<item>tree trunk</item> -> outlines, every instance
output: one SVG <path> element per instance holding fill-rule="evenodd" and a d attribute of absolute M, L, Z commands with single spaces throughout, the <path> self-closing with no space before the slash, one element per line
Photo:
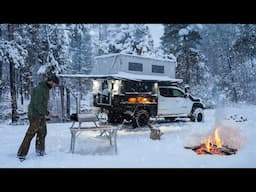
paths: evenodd
<path fill-rule="evenodd" d="M 2 87 L 3 89 L 2 85 L 3 81 L 2 80 L 2 72 L 3 62 L 1 58 L 0 63 L 0 99 L 2 96 Z M 2 36 L 2 31 L 0 26 L 0 40 Z"/>
<path fill-rule="evenodd" d="M 23 94 L 23 83 L 22 72 L 21 70 L 19 75 L 20 83 L 20 93 L 21 105 L 25 104 L 24 103 Z"/>
<path fill-rule="evenodd" d="M 189 72 L 190 68 L 190 64 L 189 57 L 191 56 L 187 55 L 191 53 L 187 51 L 185 52 L 185 56 L 186 60 L 185 58 L 186 62 L 186 70 L 185 74 L 186 80 L 186 84 L 190 85 L 190 73 Z"/>
<path fill-rule="evenodd" d="M 233 92 L 233 101 L 237 103 L 238 102 L 238 98 L 236 89 L 234 85 L 235 83 L 235 81 L 234 77 L 232 73 L 232 63 L 231 56 L 228 55 L 228 60 L 227 58 L 228 62 L 228 66 L 230 71 L 231 79 L 233 85 L 231 85 Z"/>
<path fill-rule="evenodd" d="M 16 95 L 15 78 L 15 72 L 14 65 L 12 61 L 10 61 L 10 86 L 11 98 L 12 114 L 12 123 L 17 122 L 17 104 Z"/>
<path fill-rule="evenodd" d="M 13 59 L 9 59 L 10 75 L 10 86 L 11 98 L 12 114 L 12 123 L 17 122 L 18 117 L 17 114 L 17 105 L 16 94 L 15 77 L 15 71 L 14 64 L 12 60 Z M 14 31 L 13 26 L 14 28 L 13 24 L 8 24 L 8 40 L 10 41 L 14 40 L 14 36 L 13 33 Z"/>
<path fill-rule="evenodd" d="M 60 88 L 61 98 L 61 115 L 62 121 L 63 123 L 65 119 L 64 106 L 64 86 L 61 85 L 59 88 Z"/>
<path fill-rule="evenodd" d="M 67 87 L 66 89 L 66 97 L 67 95 L 66 102 L 66 110 L 67 116 L 69 119 L 70 115 L 70 91 Z"/>
<path fill-rule="evenodd" d="M 3 67 L 2 63 L 3 63 L 1 59 L 0 61 L 0 99 L 2 96 L 3 83 L 2 76 L 2 65 Z"/>

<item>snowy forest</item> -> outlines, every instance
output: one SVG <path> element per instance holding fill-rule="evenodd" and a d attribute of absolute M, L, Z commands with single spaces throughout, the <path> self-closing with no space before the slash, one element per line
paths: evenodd
<path fill-rule="evenodd" d="M 0 24 L 0 120 L 11 119 L 12 123 L 17 122 L 22 113 L 21 109 L 30 98 L 32 88 L 50 73 L 65 74 L 90 74 L 94 64 L 94 57 L 111 53 L 122 53 L 156 57 L 161 58 L 171 58 L 175 57 L 177 61 L 176 78 L 183 79 L 183 84 L 188 84 L 191 89 L 191 93 L 201 98 L 209 109 L 216 106 L 220 100 L 236 103 L 256 104 L 256 96 L 255 92 L 256 78 L 256 24 L 163 24 L 163 32 L 160 37 L 160 46 L 156 45 L 147 24 Z M 86 93 L 91 90 L 91 85 L 85 86 L 87 90 L 81 89 L 81 82 L 77 83 L 69 81 L 69 86 L 78 93 L 82 92 Z"/>

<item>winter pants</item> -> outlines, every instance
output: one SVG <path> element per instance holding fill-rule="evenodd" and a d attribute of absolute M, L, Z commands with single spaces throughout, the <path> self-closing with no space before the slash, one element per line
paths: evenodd
<path fill-rule="evenodd" d="M 36 149 L 36 153 L 39 155 L 44 155 L 45 151 L 45 138 L 47 133 L 46 122 L 45 117 L 29 117 L 29 120 L 30 124 L 25 136 L 20 146 L 18 151 L 17 156 L 22 157 L 26 156 L 29 150 L 30 145 L 31 141 L 36 134 L 36 143 L 35 147 Z"/>

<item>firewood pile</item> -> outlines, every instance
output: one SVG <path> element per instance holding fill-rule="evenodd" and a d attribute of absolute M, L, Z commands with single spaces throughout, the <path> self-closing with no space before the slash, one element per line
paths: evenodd
<path fill-rule="evenodd" d="M 217 147 L 217 145 L 211 144 L 211 148 L 209 149 L 208 150 L 205 144 L 200 144 L 202 145 L 194 146 L 186 146 L 183 148 L 188 149 L 192 149 L 194 151 L 199 155 L 207 154 L 214 155 L 214 154 L 221 155 L 231 155 L 236 154 L 237 150 L 238 149 L 231 148 L 226 145 L 224 145 L 220 148 Z"/>

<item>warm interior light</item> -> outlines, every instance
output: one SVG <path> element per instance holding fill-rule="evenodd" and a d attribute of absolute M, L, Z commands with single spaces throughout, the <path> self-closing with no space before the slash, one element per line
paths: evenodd
<path fill-rule="evenodd" d="M 130 103 L 134 103 L 132 104 L 136 103 L 137 99 L 135 98 L 129 98 L 128 101 Z"/>

